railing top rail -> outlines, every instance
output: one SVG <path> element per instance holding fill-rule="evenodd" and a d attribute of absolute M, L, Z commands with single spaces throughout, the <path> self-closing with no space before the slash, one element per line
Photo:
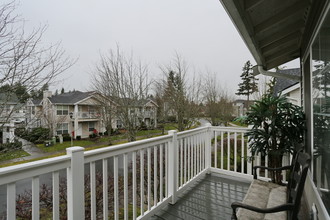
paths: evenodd
<path fill-rule="evenodd" d="M 6 184 L 12 182 L 44 174 L 59 170 L 64 169 L 70 166 L 70 156 L 66 155 L 62 156 L 60 156 L 52 158 L 21 164 L 2 168 L 0 168 L 0 185 Z"/>
<path fill-rule="evenodd" d="M 135 151 L 141 149 L 146 148 L 157 145 L 162 144 L 170 140 L 171 136 L 172 135 L 163 135 L 165 136 L 161 136 L 142 140 L 126 143 L 114 146 L 110 146 L 103 148 L 87 151 L 84 153 L 85 157 L 85 163 L 114 156 Z"/>
<path fill-rule="evenodd" d="M 250 130 L 249 128 L 236 127 L 232 127 L 218 126 L 214 126 L 210 128 L 214 131 L 219 131 L 234 132 L 246 132 Z"/>
<path fill-rule="evenodd" d="M 209 128 L 206 126 L 202 127 L 201 127 L 185 131 L 184 131 L 177 133 L 178 138 L 183 138 L 190 135 L 198 134 L 198 133 L 206 131 Z"/>

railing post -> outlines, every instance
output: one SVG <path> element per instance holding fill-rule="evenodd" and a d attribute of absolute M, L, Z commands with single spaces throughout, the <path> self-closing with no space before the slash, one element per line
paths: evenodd
<path fill-rule="evenodd" d="M 177 131 L 175 130 L 170 130 L 167 134 L 172 135 L 172 139 L 169 143 L 168 148 L 168 187 L 169 193 L 172 197 L 171 204 L 175 204 L 177 200 L 178 179 L 178 152 Z"/>
<path fill-rule="evenodd" d="M 67 155 L 71 157 L 71 166 L 67 170 L 67 195 L 68 219 L 71 220 L 81 219 L 85 219 L 84 188 L 84 148 L 80 147 L 71 147 L 66 149 L 67 151 Z"/>
<path fill-rule="evenodd" d="M 246 149 L 247 147 L 247 156 L 246 154 L 247 160 L 247 174 L 252 175 L 252 157 L 251 159 L 252 154 L 251 150 L 249 146 L 249 136 L 247 139 Z M 250 125 L 249 124 L 248 129 L 250 129 L 253 127 Z"/>
<path fill-rule="evenodd" d="M 207 172 L 209 175 L 211 171 L 210 172 L 211 164 L 211 142 L 212 132 L 211 127 L 212 127 L 210 123 L 207 123 L 206 126 L 207 131 L 205 135 L 206 135 L 206 140 L 205 144 L 206 142 L 205 157 L 205 166 L 208 171 Z"/>

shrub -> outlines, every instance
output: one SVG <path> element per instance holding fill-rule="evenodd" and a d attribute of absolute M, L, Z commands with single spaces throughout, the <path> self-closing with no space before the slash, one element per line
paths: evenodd
<path fill-rule="evenodd" d="M 89 135 L 89 139 L 90 137 L 92 139 L 97 137 L 98 136 L 94 133 L 93 133 Z"/>
<path fill-rule="evenodd" d="M 76 136 L 77 141 L 78 140 L 81 140 L 81 136 L 79 135 L 80 136 Z"/>
<path fill-rule="evenodd" d="M 43 128 L 39 127 L 37 128 L 33 128 L 30 132 L 27 130 L 18 129 L 15 133 L 17 136 L 34 143 L 37 144 L 43 143 L 46 140 L 50 139 L 49 135 L 50 131 L 48 128 Z"/>
<path fill-rule="evenodd" d="M 168 122 L 172 122 L 173 123 L 177 121 L 176 118 L 176 116 L 168 116 L 167 119 Z"/>
<path fill-rule="evenodd" d="M 9 152 L 11 151 L 18 150 L 22 149 L 22 142 L 21 142 L 16 139 L 15 138 L 14 142 L 10 143 L 6 143 L 0 144 L 0 152 Z"/>
<path fill-rule="evenodd" d="M 145 122 L 142 121 L 140 125 L 140 130 L 148 130 L 148 128 Z"/>
<path fill-rule="evenodd" d="M 62 134 L 63 138 L 63 141 L 71 141 L 71 136 L 68 134 Z"/>

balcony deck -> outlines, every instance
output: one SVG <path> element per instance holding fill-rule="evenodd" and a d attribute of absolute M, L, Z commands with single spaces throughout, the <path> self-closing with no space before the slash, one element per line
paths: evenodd
<path fill-rule="evenodd" d="M 250 182 L 241 178 L 231 177 L 230 176 L 213 173 L 198 181 L 192 186 L 179 195 L 177 203 L 174 205 L 168 205 L 152 217 L 151 220 L 168 219 L 218 219 L 216 220 L 223 219 L 226 220 L 231 218 L 232 210 L 230 204 L 235 201 L 242 201 L 248 189 Z"/>

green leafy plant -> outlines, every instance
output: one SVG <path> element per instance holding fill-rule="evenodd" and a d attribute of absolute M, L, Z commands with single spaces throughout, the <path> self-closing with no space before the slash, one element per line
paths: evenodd
<path fill-rule="evenodd" d="M 303 142 L 303 136 L 306 129 L 305 121 L 305 116 L 301 107 L 300 107 L 288 102 L 285 97 L 277 97 L 270 94 L 265 94 L 261 100 L 252 105 L 247 115 L 246 123 L 253 126 L 251 130 L 245 134 L 249 139 L 250 144 L 249 146 L 253 156 L 260 154 L 263 156 L 268 155 L 269 159 L 269 166 L 274 168 L 282 166 L 282 158 L 285 153 L 292 153 L 295 151 L 295 147 L 298 144 Z M 273 182 L 281 183 L 281 171 L 277 171 L 272 173 Z"/>

